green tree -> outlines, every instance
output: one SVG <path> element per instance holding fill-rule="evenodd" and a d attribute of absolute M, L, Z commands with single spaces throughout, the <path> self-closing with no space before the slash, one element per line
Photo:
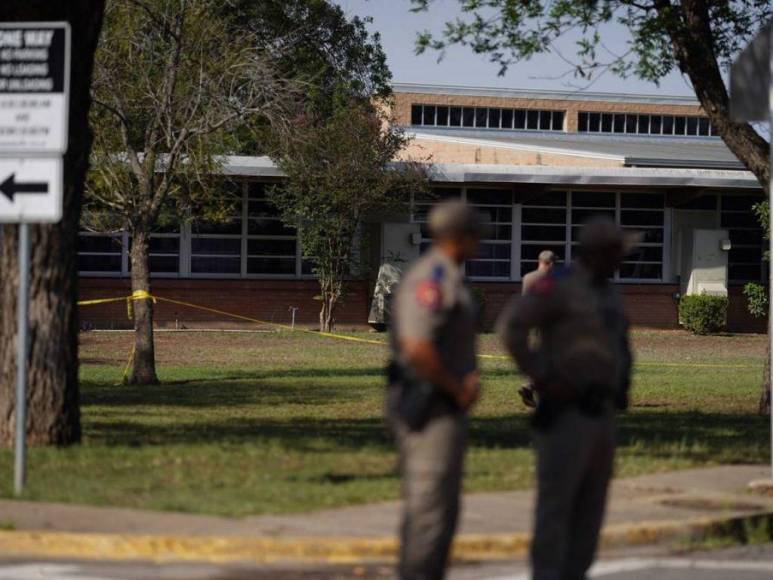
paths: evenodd
<path fill-rule="evenodd" d="M 572 63 L 575 76 L 588 81 L 607 71 L 626 79 L 633 76 L 656 83 L 676 68 L 689 79 L 697 97 L 713 126 L 731 151 L 757 178 L 765 191 L 769 193 L 770 167 L 769 161 L 770 145 L 749 123 L 733 121 L 730 117 L 730 100 L 723 76 L 739 53 L 773 15 L 773 4 L 768 0 L 540 0 L 458 0 L 462 13 L 461 17 L 449 22 L 439 37 L 424 31 L 417 36 L 417 51 L 436 50 L 442 52 L 448 46 L 457 44 L 470 47 L 474 52 L 488 55 L 491 61 L 499 65 L 501 75 L 514 63 L 554 49 L 562 37 L 576 35 L 576 62 Z M 612 56 L 603 47 L 604 26 L 618 24 L 628 28 L 632 37 L 624 54 Z M 766 369 L 760 408 L 770 407 L 770 371 Z M 428 10 L 435 0 L 411 0 L 413 11 Z M 768 230 L 769 222 L 763 221 L 763 226 Z"/>
<path fill-rule="evenodd" d="M 316 116 L 329 117 L 341 103 L 351 99 L 366 100 L 373 98 L 386 99 L 391 95 L 391 75 L 378 33 L 370 34 L 366 27 L 368 20 L 355 17 L 349 19 L 341 8 L 327 0 L 231 0 L 225 11 L 235 10 L 244 17 L 232 21 L 235 27 L 249 30 L 262 47 L 281 46 L 282 50 L 274 62 L 278 74 L 284 78 L 294 80 L 304 86 L 303 97 L 304 106 Z M 280 147 L 276 133 L 266 126 L 256 130 L 241 129 L 234 133 L 236 151 L 246 155 L 269 154 Z"/>
<path fill-rule="evenodd" d="M 88 118 L 91 102 L 89 91 L 95 50 L 100 32 L 104 7 L 104 0 L 73 0 L 66 2 L 52 2 L 48 0 L 4 0 L 0 5 L 0 22 L 49 21 L 68 21 L 72 29 L 71 73 L 68 123 L 69 147 L 64 159 L 64 218 L 57 224 L 31 226 L 30 340 L 28 366 L 29 376 L 27 438 L 32 445 L 67 445 L 79 442 L 81 435 L 78 382 L 77 249 L 79 216 L 92 139 Z M 18 286 L 17 227 L 6 226 L 2 230 L 0 245 L 0 446 L 11 445 L 15 430 L 16 320 L 16 293 Z"/>
<path fill-rule="evenodd" d="M 298 120 L 298 134 L 303 137 L 283 140 L 281 152 L 275 161 L 287 176 L 287 182 L 273 191 L 272 200 L 287 224 L 297 227 L 303 257 L 313 263 L 321 293 L 320 330 L 329 332 L 334 328 L 336 308 L 345 295 L 348 279 L 361 273 L 364 263 L 361 247 L 363 223 L 385 213 L 406 208 L 412 192 L 424 192 L 427 178 L 419 164 L 407 163 L 396 166 L 393 161 L 408 143 L 407 137 L 378 110 L 367 103 L 352 101 L 340 106 L 330 117 L 307 115 Z"/>
<path fill-rule="evenodd" d="M 254 33 L 235 24 L 245 16 L 237 11 L 223 11 L 224 4 L 216 0 L 108 0 L 104 29 L 97 55 L 93 87 L 94 111 L 91 118 L 96 134 L 89 191 L 90 215 L 108 215 L 131 235 L 130 259 L 132 291 L 142 296 L 151 290 L 149 256 L 150 236 L 166 217 L 184 218 L 184 208 L 211 204 L 222 209 L 222 198 L 207 185 L 225 153 L 234 149 L 233 133 L 239 128 L 265 124 L 281 134 L 292 117 L 298 93 L 294 84 L 280 77 L 274 63 L 282 47 L 261 45 Z M 127 381 L 133 384 L 157 383 L 153 336 L 153 300 L 140 298 L 133 303 L 135 337 L 132 361 Z"/>
<path fill-rule="evenodd" d="M 561 37 L 578 34 L 576 55 L 577 61 L 572 63 L 576 76 L 589 81 L 605 71 L 625 78 L 633 76 L 656 83 L 676 68 L 688 78 L 702 106 L 718 133 L 733 152 L 759 180 L 767 192 L 770 172 L 768 160 L 769 145 L 750 124 L 731 121 L 729 110 L 729 95 L 722 76 L 737 55 L 773 15 L 773 4 L 768 0 L 684 0 L 677 2 L 661 0 L 530 0 L 519 2 L 508 0 L 457 0 L 463 13 L 460 18 L 448 22 L 440 37 L 424 31 L 417 38 L 417 51 L 442 50 L 453 44 L 468 46 L 475 52 L 488 55 L 491 61 L 499 65 L 501 75 L 514 63 L 554 49 Z M 627 52 L 612 57 L 603 47 L 604 26 L 616 24 L 629 28 L 631 38 Z M 415 11 L 427 10 L 436 0 L 411 0 Z"/>

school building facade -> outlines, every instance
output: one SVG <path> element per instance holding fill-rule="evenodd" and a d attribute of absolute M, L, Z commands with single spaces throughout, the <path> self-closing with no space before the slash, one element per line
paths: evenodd
<path fill-rule="evenodd" d="M 730 299 L 729 330 L 764 331 L 766 322 L 749 317 L 741 290 L 747 281 L 766 282 L 765 239 L 751 207 L 762 199 L 763 188 L 726 148 L 693 98 L 492 89 L 396 84 L 393 114 L 413 139 L 402 159 L 428 159 L 431 182 L 437 198 L 457 197 L 468 201 L 486 217 L 485 232 L 479 255 L 464 266 L 470 282 L 484 291 L 488 323 L 519 288 L 522 275 L 535 267 L 538 252 L 551 248 L 563 262 L 571 262 L 580 225 L 592 215 L 602 213 L 614 217 L 622 227 L 643 233 L 643 242 L 615 274 L 635 325 L 676 329 L 678 297 L 687 293 L 726 293 Z M 293 230 L 285 227 L 266 198 L 267 188 L 283 179 L 271 160 L 261 157 L 229 157 L 223 171 L 237 182 L 241 203 L 229 221 L 215 224 L 194 221 L 156 233 L 151 246 L 153 294 L 270 322 L 288 323 L 295 309 L 297 322 L 314 325 L 318 316 L 317 285 L 310 265 L 302 260 Z M 82 300 L 129 294 L 128 234 L 82 233 L 79 253 Z M 429 244 L 424 221 L 432 201 L 416 199 L 409 214 L 374 219 L 364 227 L 374 264 L 392 262 L 403 268 Z M 222 314 L 159 302 L 157 309 L 158 327 L 231 327 L 245 324 Z M 353 282 L 337 317 L 341 326 L 366 326 L 375 276 Z M 124 303 L 82 307 L 81 318 L 85 327 L 120 328 L 130 326 Z"/>

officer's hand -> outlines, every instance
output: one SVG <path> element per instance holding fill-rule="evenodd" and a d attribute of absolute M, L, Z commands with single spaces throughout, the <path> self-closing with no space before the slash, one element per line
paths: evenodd
<path fill-rule="evenodd" d="M 476 371 L 466 374 L 462 381 L 461 386 L 457 393 L 456 402 L 460 409 L 467 412 L 477 401 L 480 395 L 480 373 Z"/>

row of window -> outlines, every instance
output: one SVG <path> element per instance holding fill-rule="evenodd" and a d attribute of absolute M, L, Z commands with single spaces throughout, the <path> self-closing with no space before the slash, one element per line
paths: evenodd
<path fill-rule="evenodd" d="M 640 134 L 651 135 L 686 136 L 718 136 L 708 118 L 695 116 L 608 113 L 596 112 L 580 112 L 578 118 L 578 131 L 592 133 Z"/>
<path fill-rule="evenodd" d="M 622 280 L 661 280 L 663 276 L 664 230 L 665 223 L 664 198 L 662 194 L 574 191 L 554 191 L 524 201 L 522 210 L 521 275 L 536 268 L 538 254 L 545 249 L 551 250 L 563 261 L 571 261 L 576 250 L 581 226 L 590 218 L 597 215 L 606 215 L 613 219 L 626 230 L 642 233 L 642 241 L 624 261 L 614 278 Z"/>
<path fill-rule="evenodd" d="M 283 226 L 277 211 L 266 200 L 265 184 L 251 183 L 238 195 L 233 212 L 226 220 L 217 222 L 194 221 L 177 228 L 153 234 L 150 243 L 150 271 L 157 275 L 203 277 L 298 276 L 311 273 L 311 266 L 301 260 L 294 229 Z M 86 275 L 128 275 L 130 268 L 128 256 L 131 246 L 131 239 L 128 233 L 104 234 L 82 232 L 80 236 L 79 255 L 79 270 Z"/>
<path fill-rule="evenodd" d="M 413 104 L 411 112 L 411 124 L 415 126 L 452 127 L 552 131 L 564 131 L 565 112 L 548 110 L 450 106 Z"/>
<path fill-rule="evenodd" d="M 413 104 L 411 111 L 411 125 L 418 126 L 553 131 L 565 131 L 565 112 L 552 110 L 520 109 Z M 707 117 L 679 115 L 659 115 L 628 113 L 596 112 L 580 112 L 578 118 L 578 131 L 585 133 L 630 134 L 680 136 L 717 136 L 717 133 Z"/>
<path fill-rule="evenodd" d="M 467 275 L 476 278 L 513 279 L 513 263 L 521 276 L 536 268 L 539 253 L 545 249 L 553 250 L 561 263 L 571 261 L 573 251 L 576 247 L 580 226 L 592 216 L 602 214 L 609 215 L 626 229 L 644 233 L 643 243 L 625 261 L 615 278 L 622 280 L 661 280 L 663 276 L 664 216 L 664 195 L 652 194 L 580 191 L 553 191 L 523 200 L 520 205 L 515 205 L 512 191 L 468 188 L 445 188 L 436 190 L 439 198 L 464 198 L 484 216 L 485 226 L 478 255 L 465 265 Z M 426 226 L 426 216 L 434 200 L 419 200 L 415 205 L 414 220 L 422 225 L 423 249 L 429 246 L 430 241 Z M 520 223 L 520 232 L 514 235 L 513 224 Z"/>
<path fill-rule="evenodd" d="M 625 261 L 616 277 L 626 281 L 656 281 L 664 279 L 664 253 L 666 246 L 666 214 L 664 195 L 655 193 L 592 191 L 549 191 L 533 196 L 518 196 L 510 189 L 452 187 L 435 189 L 432 198 L 414 200 L 413 220 L 421 225 L 423 250 L 431 243 L 426 225 L 428 211 L 439 199 L 464 198 L 484 216 L 485 226 L 478 255 L 466 264 L 466 273 L 475 279 L 514 280 L 536 267 L 538 254 L 545 249 L 553 250 L 561 261 L 571 261 L 576 248 L 580 226 L 593 215 L 604 214 L 614 218 L 623 228 L 642 233 L 642 243 Z M 312 266 L 301 258 L 295 231 L 284 226 L 273 207 L 266 201 L 265 184 L 250 183 L 238 195 L 232 215 L 223 223 L 194 222 L 179 227 L 162 229 L 153 235 L 150 244 L 150 263 L 152 274 L 166 276 L 235 278 L 244 277 L 298 277 L 312 274 Z M 763 233 L 751 208 L 758 199 L 750 196 L 703 196 L 684 205 L 682 209 L 711 210 L 717 214 L 717 226 L 728 230 L 732 245 L 728 258 L 729 279 L 734 282 L 763 279 Z M 129 253 L 132 240 L 128 233 L 103 234 L 82 232 L 80 237 L 79 270 L 86 275 L 128 276 L 130 272 Z"/>
<path fill-rule="evenodd" d="M 521 196 L 516 201 L 514 192 L 504 190 L 469 188 L 438 188 L 434 200 L 416 200 L 413 219 L 422 226 L 422 249 L 426 249 L 431 242 L 426 227 L 426 217 L 432 204 L 439 199 L 454 198 L 465 199 L 484 215 L 486 223 L 478 256 L 466 264 L 466 272 L 470 277 L 508 280 L 516 278 L 513 264 L 521 276 L 536 268 L 539 253 L 546 249 L 553 250 L 561 263 L 571 261 L 576 250 L 581 225 L 594 215 L 604 214 L 612 218 L 625 229 L 642 234 L 642 241 L 626 259 L 616 275 L 618 281 L 661 281 L 668 275 L 664 270 L 664 256 L 667 246 L 665 199 L 662 194 L 597 191 L 552 191 L 533 196 Z M 733 283 L 764 280 L 764 235 L 752 208 L 760 199 L 753 196 L 709 196 L 694 199 L 680 209 L 712 210 L 717 217 L 717 226 L 728 230 L 732 246 L 728 256 L 728 280 Z"/>

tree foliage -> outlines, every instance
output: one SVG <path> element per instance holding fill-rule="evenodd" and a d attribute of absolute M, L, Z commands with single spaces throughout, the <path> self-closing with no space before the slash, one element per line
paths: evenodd
<path fill-rule="evenodd" d="M 768 0 L 684 0 L 677 2 L 666 0 L 527 0 L 520 2 L 505 0 L 458 0 L 463 15 L 447 23 L 440 37 L 425 31 L 418 35 L 416 47 L 419 53 L 429 50 L 441 51 L 453 44 L 468 46 L 476 53 L 488 55 L 491 61 L 499 65 L 501 75 L 514 63 L 548 51 L 558 51 L 559 40 L 576 35 L 574 55 L 562 55 L 575 76 L 589 82 L 606 71 L 624 78 L 634 76 L 656 83 L 675 68 L 688 77 L 700 102 L 719 134 L 734 153 L 757 177 L 767 191 L 769 181 L 768 144 L 748 123 L 735 123 L 730 119 L 728 93 L 723 81 L 723 74 L 740 51 L 773 15 L 773 4 Z M 623 54 L 614 54 L 604 43 L 604 35 L 610 24 L 626 26 L 632 36 Z M 413 11 L 428 10 L 435 0 L 412 0 Z"/>
<path fill-rule="evenodd" d="M 248 30 L 262 47 L 278 53 L 274 63 L 278 76 L 304 85 L 303 100 L 305 107 L 315 115 L 330 116 L 341 103 L 354 99 L 388 98 L 391 94 L 391 75 L 378 33 L 370 34 L 366 27 L 368 20 L 354 16 L 350 20 L 341 8 L 328 0 L 231 0 L 224 9 L 228 12 L 235 11 L 243 16 L 232 22 L 235 27 Z M 247 155 L 269 154 L 279 146 L 276 133 L 264 126 L 260 131 L 242 129 L 235 132 L 234 151 Z"/>
<path fill-rule="evenodd" d="M 236 25 L 245 14 L 224 10 L 224 3 L 214 0 L 111 0 L 106 9 L 104 30 L 97 55 L 93 86 L 95 142 L 92 156 L 93 170 L 90 182 L 88 216 L 109 215 L 131 234 L 132 291 L 149 292 L 149 238 L 166 208 L 172 207 L 171 216 L 184 217 L 188 208 L 210 205 L 216 208 L 227 202 L 210 184 L 224 154 L 233 148 L 233 135 L 237 129 L 262 124 L 281 132 L 287 130 L 299 92 L 295 84 L 279 75 L 275 64 L 282 48 L 261 43 L 252 31 Z M 134 302 L 135 344 L 129 383 L 157 383 L 152 335 L 153 315 L 151 300 L 144 299 Z"/>
<path fill-rule="evenodd" d="M 409 163 L 394 166 L 393 161 L 407 144 L 408 140 L 404 133 L 368 103 L 353 101 L 339 108 L 330 116 L 306 115 L 297 121 L 301 137 L 284 140 L 277 164 L 287 176 L 286 184 L 275 189 L 271 198 L 285 222 L 298 228 L 298 238 L 304 258 L 312 262 L 320 285 L 322 304 L 320 315 L 320 326 L 323 331 L 330 331 L 334 325 L 336 307 L 344 296 L 348 277 L 357 273 L 363 262 L 359 244 L 363 223 L 387 212 L 406 208 L 412 191 L 423 192 L 427 186 L 424 171 L 417 165 Z"/>

